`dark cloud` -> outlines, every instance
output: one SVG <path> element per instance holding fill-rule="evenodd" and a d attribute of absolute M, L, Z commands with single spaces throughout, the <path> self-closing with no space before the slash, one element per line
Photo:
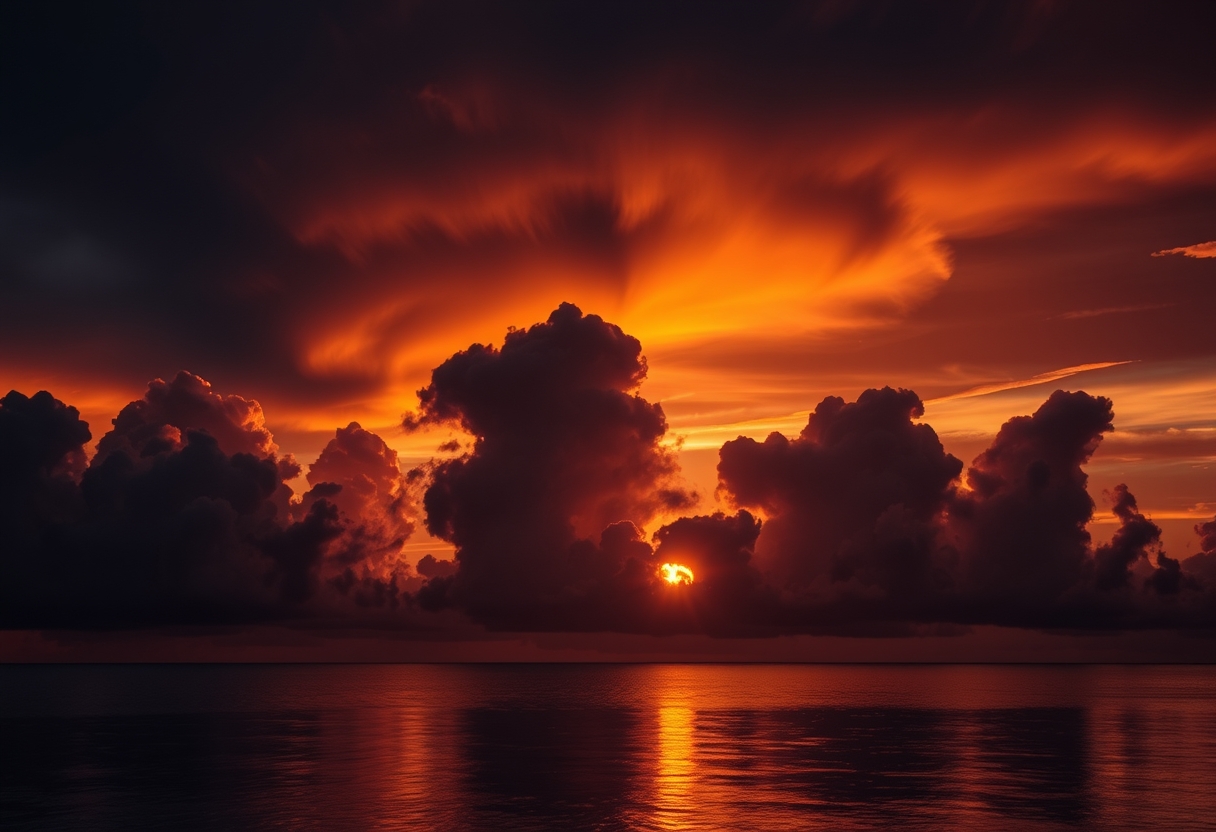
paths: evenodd
<path fill-rule="evenodd" d="M 1160 545 L 1161 529 L 1138 511 L 1135 498 L 1123 483 L 1114 489 L 1112 510 L 1120 520 L 1120 526 L 1109 543 L 1100 546 L 1095 550 L 1094 562 L 1097 589 L 1106 590 L 1119 588 L 1129 585 L 1131 577 L 1131 568 L 1143 559 L 1147 561 L 1150 549 Z M 1177 592 L 1177 560 L 1170 560 L 1175 578 L 1171 579 L 1166 577 L 1169 573 L 1163 572 L 1159 582 L 1173 586 L 1173 591 Z"/>
<path fill-rule="evenodd" d="M 778 594 L 768 613 L 785 630 L 916 626 L 941 622 L 1036 627 L 1210 626 L 1213 620 L 1197 571 L 1160 551 L 1160 528 L 1137 510 L 1135 499 L 1124 484 L 1114 488 L 1114 510 L 1121 523 L 1110 542 L 1092 547 L 1088 527 L 1094 508 L 1083 467 L 1113 423 L 1111 401 L 1079 392 L 1056 391 L 1033 415 L 1011 418 L 967 470 L 965 490 L 956 486 L 962 463 L 944 452 L 931 427 L 911 421 L 923 413 L 919 399 L 910 391 L 866 390 L 854 404 L 828 397 L 817 408 L 796 440 L 775 433 L 762 443 L 742 437 L 722 446 L 719 467 L 722 492 L 735 504 L 756 509 L 768 517 L 754 549 L 764 584 Z"/>
<path fill-rule="evenodd" d="M 399 546 L 412 528 L 403 513 L 403 480 L 394 455 L 379 438 L 353 425 L 341 431 L 312 469 L 314 479 L 324 476 L 338 482 L 317 482 L 304 505 L 290 506 L 285 478 L 299 473 L 295 463 L 278 457 L 256 401 L 214 393 L 203 379 L 182 372 L 171 383 L 155 380 L 144 398 L 125 407 L 86 468 L 84 446 L 91 434 L 76 412 L 43 391 L 30 398 L 13 391 L 0 402 L 0 518 L 3 626 L 13 627 L 83 628 L 236 623 L 277 618 L 321 615 L 338 605 L 325 591 L 325 578 L 360 604 L 387 604 L 401 595 L 390 580 L 368 587 L 351 585 L 366 577 L 380 579 L 385 550 Z M 344 585 L 333 575 L 343 568 L 354 577 Z"/>
<path fill-rule="evenodd" d="M 1207 587 L 1212 588 L 1216 587 L 1216 519 L 1197 525 L 1193 528 L 1200 539 L 1200 552 L 1188 558 L 1180 565 L 1187 571 L 1197 576 Z"/>
<path fill-rule="evenodd" d="M 1113 413 L 1110 400 L 1077 392 L 1056 391 L 1033 415 L 1014 417 L 1004 424 L 991 446 L 975 460 L 966 475 L 970 491 L 960 494 L 952 508 L 950 526 L 958 548 L 967 555 L 965 570 L 968 589 L 989 604 L 992 615 L 999 615 L 1007 600 L 1014 609 L 1012 616 L 1023 614 L 1023 608 L 1049 608 L 1082 580 L 1088 570 L 1090 535 L 1086 528 L 1095 506 L 1086 489 L 1088 479 L 1083 467 L 1097 447 L 1103 433 L 1112 430 Z"/>
<path fill-rule="evenodd" d="M 915 392 L 888 388 L 865 390 L 854 403 L 830 396 L 819 403 L 799 436 L 732 440 L 720 450 L 720 490 L 737 512 L 684 516 L 697 502 L 680 479 L 662 408 L 637 395 L 647 369 L 639 342 L 605 320 L 563 303 L 544 323 L 508 333 L 501 347 L 474 344 L 437 367 L 405 426 L 454 425 L 473 437 L 467 453 L 403 474 L 396 454 L 380 437 L 354 422 L 337 431 L 308 471 L 309 491 L 292 501 L 285 480 L 300 469 L 280 456 L 256 401 L 217 392 L 189 372 L 151 384 L 145 397 L 124 407 L 90 461 L 85 453 L 91 434 L 77 411 L 44 392 L 28 397 L 13 391 L 0 400 L 0 624 L 7 628 L 101 628 L 244 623 L 293 617 L 316 625 L 409 627 L 463 615 L 488 629 L 756 636 L 804 632 L 915 633 L 926 627 L 984 625 L 1069 629 L 1210 628 L 1216 625 L 1216 520 L 1197 526 L 1202 551 L 1182 562 L 1161 550 L 1161 531 L 1122 483 L 1109 494 L 1120 524 L 1109 541 L 1094 546 L 1088 528 L 1095 512 L 1084 467 L 1114 422 L 1111 401 L 1081 392 L 1056 391 L 1032 415 L 1012 417 L 968 469 L 943 449 Z M 454 561 L 425 556 L 413 571 L 402 556 L 420 489 L 427 530 L 457 547 Z M 679 564 L 694 576 L 690 584 L 664 582 L 661 564 Z M 665 521 L 649 539 L 644 528 Z"/>
<path fill-rule="evenodd" d="M 80 419 L 77 409 L 65 405 L 44 391 L 29 397 L 12 390 L 0 402 L 0 541 L 5 554 L 4 563 L 14 568 L 2 583 L 10 594 L 21 593 L 20 567 L 23 560 L 40 547 L 45 527 L 49 524 L 68 520 L 83 508 L 76 482 L 86 465 L 84 446 L 91 438 L 88 425 Z"/>
<path fill-rule="evenodd" d="M 425 502 L 429 531 L 457 545 L 455 571 L 431 562 L 418 600 L 425 609 L 456 607 L 491 627 L 509 629 L 600 629 L 733 635 L 812 631 L 897 632 L 937 624 L 1104 628 L 1206 625 L 1201 581 L 1160 549 L 1160 531 L 1121 484 L 1112 495 L 1121 524 L 1110 543 L 1093 547 L 1088 529 L 1094 510 L 1084 467 L 1113 422 L 1111 401 L 1079 392 L 1056 391 L 1033 415 L 1011 418 L 966 472 L 966 489 L 958 486 L 963 463 L 945 452 L 914 392 L 868 389 L 852 404 L 831 396 L 820 403 L 797 439 L 773 433 L 763 442 L 741 437 L 722 446 L 719 467 L 721 493 L 734 505 L 763 514 L 763 526 L 748 512 L 679 518 L 660 528 L 648 544 L 636 527 L 661 507 L 675 469 L 660 449 L 661 411 L 628 394 L 644 374 L 638 343 L 610 325 L 566 305 L 540 326 L 510 333 L 501 351 L 478 344 L 443 364 L 420 396 L 424 409 L 407 423 L 455 422 L 476 438 L 470 455 L 435 464 Z M 697 577 L 690 585 L 666 586 L 656 575 L 664 562 L 686 565 Z"/>
<path fill-rule="evenodd" d="M 912 421 L 923 414 L 923 405 L 914 392 L 887 388 L 865 391 L 854 404 L 832 396 L 819 403 L 799 437 L 791 440 L 776 432 L 761 443 L 743 436 L 722 446 L 718 468 L 722 491 L 736 505 L 761 510 L 768 518 L 756 551 L 768 575 L 796 595 L 832 590 L 832 584 L 850 584 L 863 591 L 923 591 L 945 579 L 936 560 L 939 518 L 951 497 L 962 463 L 945 452 L 932 427 Z"/>
<path fill-rule="evenodd" d="M 694 572 L 694 581 L 688 586 L 661 587 L 655 598 L 655 614 L 659 627 L 682 631 L 701 631 L 719 635 L 764 634 L 778 631 L 778 593 L 764 583 L 763 577 L 752 562 L 755 544 L 761 531 L 761 523 L 745 510 L 732 515 L 717 513 L 706 516 L 682 517 L 655 532 L 656 547 L 654 560 L 659 563 L 674 563 L 689 567 Z"/>
<path fill-rule="evenodd" d="M 272 575 L 261 545 L 275 546 L 284 529 L 275 522 L 271 497 L 280 483 L 276 461 L 242 453 L 228 456 L 208 434 L 189 430 L 178 448 L 134 459 L 121 449 L 85 471 L 79 483 L 77 509 L 71 516 L 42 526 L 37 546 L 20 551 L 5 549 L 5 571 L 19 574 L 21 579 L 4 581 L 10 595 L 4 606 L 8 626 L 119 626 L 238 621 L 276 615 L 278 600 L 293 602 L 306 597 L 308 563 L 291 563 L 281 557 Z"/>
<path fill-rule="evenodd" d="M 460 569 L 451 581 L 450 598 L 478 620 L 496 627 L 539 626 L 557 609 L 578 610 L 584 587 L 615 577 L 627 580 L 630 560 L 619 523 L 643 525 L 661 512 L 673 512 L 691 506 L 692 496 L 680 487 L 674 454 L 660 444 L 667 429 L 663 410 L 633 393 L 647 373 L 639 342 L 595 315 L 584 316 L 578 308 L 564 303 L 542 324 L 508 333 L 501 349 L 476 344 L 435 368 L 430 385 L 419 392 L 421 408 L 406 424 L 455 423 L 476 438 L 470 454 L 434 464 L 424 499 L 428 532 L 456 544 Z"/>
<path fill-rule="evenodd" d="M 275 457 L 281 482 L 272 497 L 282 519 L 287 516 L 292 490 L 284 483 L 300 474 L 300 469 L 291 454 L 277 457 L 278 449 L 266 424 L 260 403 L 235 395 L 222 395 L 213 391 L 209 382 L 189 372 L 181 371 L 169 383 L 159 378 L 150 382 L 143 397 L 126 405 L 112 421 L 113 427 L 99 441 L 93 465 L 100 465 L 113 453 L 120 450 L 133 460 L 182 449 L 187 431 L 202 430 L 214 439 L 221 451 L 227 454 L 245 453 L 260 458 Z"/>
<path fill-rule="evenodd" d="M 454 561 L 435 558 L 431 553 L 422 557 L 416 565 L 418 574 L 428 579 L 435 578 L 444 578 L 452 576 L 458 567 Z"/>

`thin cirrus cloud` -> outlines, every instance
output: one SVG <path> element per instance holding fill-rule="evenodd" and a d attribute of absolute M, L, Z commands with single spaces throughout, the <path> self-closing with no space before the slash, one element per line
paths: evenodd
<path fill-rule="evenodd" d="M 719 424 L 686 426 L 676 423 L 673 428 L 679 437 L 681 447 L 694 448 L 718 447 L 725 441 L 737 435 L 765 435 L 772 431 L 788 432 L 799 429 L 810 414 L 809 410 L 786 415 Z M 1128 364 L 1132 362 L 1099 362 L 1060 369 L 1038 374 L 1029 378 L 987 383 L 925 401 L 924 406 L 936 410 L 946 403 L 1047 384 L 1080 374 Z M 976 432 L 991 432 L 991 428 L 977 422 L 970 427 Z M 962 418 L 968 418 L 974 411 L 967 409 L 960 412 Z"/>

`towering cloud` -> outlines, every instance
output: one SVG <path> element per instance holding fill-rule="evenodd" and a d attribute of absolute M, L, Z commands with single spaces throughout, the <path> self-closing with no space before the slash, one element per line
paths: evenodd
<path fill-rule="evenodd" d="M 1086 528 L 1095 506 L 1086 489 L 1087 476 L 1083 469 L 1104 434 L 1112 429 L 1113 412 L 1110 400 L 1077 392 L 1056 391 L 1033 415 L 1014 417 L 1004 424 L 991 446 L 975 460 L 966 475 L 970 491 L 960 494 L 951 510 L 951 529 L 959 549 L 965 554 L 965 585 L 988 615 L 999 618 L 1006 613 L 1019 621 L 1047 611 L 1084 578 L 1088 568 L 1090 535 Z"/>
<path fill-rule="evenodd" d="M 455 423 L 474 437 L 471 453 L 435 464 L 424 501 L 428 531 L 456 545 L 460 567 L 446 596 L 491 626 L 537 626 L 556 609 L 576 609 L 589 579 L 620 575 L 626 563 L 613 523 L 645 524 L 661 512 L 673 512 L 691 506 L 693 497 L 680 486 L 674 454 L 660 444 L 667 429 L 663 411 L 634 392 L 647 373 L 639 342 L 594 314 L 585 316 L 577 307 L 564 303 L 542 324 L 508 333 L 501 349 L 476 343 L 435 368 L 430 385 L 419 392 L 421 410 L 406 421 L 409 428 L 431 423 Z M 588 540 L 602 542 L 588 550 Z"/>
<path fill-rule="evenodd" d="M 931 426 L 912 422 L 923 413 L 923 404 L 913 391 L 886 389 L 865 391 L 854 404 L 832 396 L 819 403 L 799 437 L 791 440 L 775 432 L 762 443 L 741 437 L 722 446 L 718 468 L 722 490 L 734 504 L 759 510 L 769 517 L 757 545 L 757 557 L 769 576 L 790 593 L 805 600 L 837 594 L 844 583 L 862 591 L 887 595 L 928 591 L 948 579 L 937 559 L 940 517 L 952 495 L 962 462 L 946 453 Z"/>
<path fill-rule="evenodd" d="M 2 561 L 4 623 L 10 626 L 105 626 L 257 617 L 266 613 L 298 578 L 290 564 L 267 559 L 260 545 L 279 534 L 271 498 L 281 483 L 277 459 L 244 453 L 226 454 L 208 433 L 190 430 L 171 439 L 164 423 L 152 423 L 137 454 L 126 448 L 112 448 L 75 478 L 68 474 L 89 436 L 87 426 L 75 419 L 75 412 L 41 392 L 30 400 L 13 393 L 4 399 L 3 446 L 24 446 L 39 458 L 38 465 L 6 470 L 6 481 L 16 473 L 44 509 L 22 521 L 24 534 L 13 536 L 8 525 Z M 29 404 L 40 409 L 50 428 L 31 433 L 28 429 Z M 7 482 L 5 491 L 21 489 L 22 482 Z"/>

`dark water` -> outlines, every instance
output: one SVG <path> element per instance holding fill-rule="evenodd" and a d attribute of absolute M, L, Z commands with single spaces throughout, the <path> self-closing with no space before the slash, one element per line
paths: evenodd
<path fill-rule="evenodd" d="M 561 665 L 553 666 L 16 666 L 0 667 L 1 829 L 873 829 L 1216 829 L 1216 667 L 1145 667 Z"/>

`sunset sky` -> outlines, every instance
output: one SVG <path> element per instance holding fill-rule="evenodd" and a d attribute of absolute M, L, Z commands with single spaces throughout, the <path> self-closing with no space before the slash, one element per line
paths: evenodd
<path fill-rule="evenodd" d="M 0 654 L 11 658 L 236 656 L 309 658 L 867 657 L 1056 658 L 1213 657 L 1216 599 L 1216 5 L 1204 2 L 820 2 L 792 3 L 399 3 L 31 4 L 0 10 L 0 395 L 0 479 Z M 689 565 L 694 582 L 666 585 L 659 563 Z"/>

